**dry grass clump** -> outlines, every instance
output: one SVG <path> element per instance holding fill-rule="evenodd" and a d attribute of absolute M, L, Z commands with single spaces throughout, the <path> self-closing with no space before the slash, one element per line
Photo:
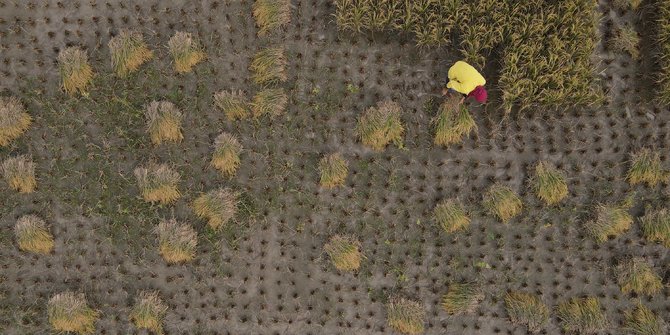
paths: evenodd
<path fill-rule="evenodd" d="M 334 235 L 324 247 L 324 249 L 329 256 L 334 266 L 341 271 L 356 271 L 360 266 L 361 260 L 363 256 L 360 251 L 360 243 L 355 238 L 348 236 Z"/>
<path fill-rule="evenodd" d="M 46 224 L 42 219 L 35 215 L 25 215 L 18 219 L 14 229 L 16 238 L 18 243 L 19 249 L 25 251 L 42 254 L 48 254 L 54 249 L 54 239 L 52 235 L 48 230 Z"/>
<path fill-rule="evenodd" d="M 163 328 L 162 323 L 167 311 L 168 307 L 159 296 L 157 292 L 142 291 L 139 295 L 139 299 L 134 306 L 130 314 L 130 317 L 136 328 L 141 329 L 146 329 L 156 334 L 163 334 Z"/>
<path fill-rule="evenodd" d="M 628 212 L 628 206 L 614 205 L 598 205 L 596 209 L 596 218 L 587 222 L 585 225 L 586 232 L 598 242 L 605 242 L 610 237 L 615 237 L 628 230 L 633 222 L 633 218 Z"/>
<path fill-rule="evenodd" d="M 168 263 L 180 263 L 192 260 L 195 256 L 197 241 L 197 234 L 193 228 L 187 224 L 180 224 L 174 219 L 170 219 L 161 221 L 156 229 L 159 239 L 159 252 Z"/>
<path fill-rule="evenodd" d="M 235 216 L 237 212 L 238 200 L 239 194 L 227 188 L 220 188 L 222 189 L 213 190 L 199 196 L 193 203 L 194 212 L 197 216 L 208 220 L 208 225 L 215 230 L 227 223 Z"/>
<path fill-rule="evenodd" d="M 259 92 L 255 95 L 251 104 L 252 117 L 257 118 L 263 115 L 269 115 L 276 116 L 282 114 L 285 110 L 288 104 L 288 97 L 283 88 L 278 88 L 274 89 L 265 89 Z"/>
<path fill-rule="evenodd" d="M 27 155 L 22 155 L 20 156 L 7 158 L 2 164 L 1 168 L 4 178 L 8 182 L 10 188 L 21 193 L 29 193 L 33 192 L 37 184 L 35 176 L 35 166 L 32 160 Z"/>
<path fill-rule="evenodd" d="M 176 72 L 181 73 L 187 73 L 191 71 L 193 66 L 204 60 L 206 56 L 197 42 L 190 33 L 178 31 L 170 39 L 168 43 L 168 47 L 176 65 L 174 65 Z"/>
<path fill-rule="evenodd" d="M 290 23 L 291 18 L 290 7 L 290 0 L 255 0 L 252 9 L 254 18 L 259 28 L 258 35 L 263 36 L 273 30 L 278 29 Z"/>
<path fill-rule="evenodd" d="M 625 312 L 625 320 L 624 329 L 635 335 L 656 335 L 661 334 L 664 327 L 663 319 L 654 314 L 649 308 L 640 303 L 633 310 Z"/>
<path fill-rule="evenodd" d="M 467 109 L 464 105 L 460 103 L 460 96 L 456 95 L 452 95 L 448 100 L 443 103 L 440 107 L 437 118 L 433 121 L 435 125 L 435 132 L 434 144 L 442 146 L 447 146 L 462 141 L 463 136 L 468 135 L 477 128 L 476 123 Z"/>
<path fill-rule="evenodd" d="M 546 162 L 539 162 L 536 167 L 535 172 L 536 172 L 533 185 L 537 196 L 548 205 L 553 205 L 558 203 L 564 199 L 568 194 L 568 187 L 564 176 L 560 171 Z"/>
<path fill-rule="evenodd" d="M 420 303 L 402 298 L 393 298 L 387 305 L 387 319 L 389 326 L 400 333 L 413 335 L 420 334 L 424 331 L 425 310 Z"/>
<path fill-rule="evenodd" d="M 452 315 L 464 313 L 469 313 L 473 312 L 480 302 L 485 298 L 480 286 L 474 283 L 453 283 L 449 285 L 447 293 L 442 298 L 441 305 L 447 313 Z"/>
<path fill-rule="evenodd" d="M 118 35 L 109 40 L 108 46 L 111 54 L 111 63 L 113 69 L 119 77 L 124 77 L 130 73 L 135 71 L 144 63 L 153 57 L 153 52 L 149 50 L 145 42 L 141 33 L 136 31 L 121 30 Z"/>
<path fill-rule="evenodd" d="M 0 96 L 0 147 L 5 146 L 23 134 L 29 127 L 32 121 L 31 116 L 26 111 L 19 99 L 14 97 L 4 97 Z"/>
<path fill-rule="evenodd" d="M 624 10 L 629 8 L 633 10 L 637 10 L 641 4 L 643 0 L 612 0 L 611 3 L 613 7 L 617 9 Z"/>
<path fill-rule="evenodd" d="M 212 157 L 211 165 L 218 170 L 225 176 L 229 177 L 234 175 L 239 167 L 240 163 L 240 154 L 242 150 L 242 146 L 234 135 L 224 132 L 217 136 L 214 142 L 214 151 Z"/>
<path fill-rule="evenodd" d="M 638 33 L 633 26 L 629 25 L 624 25 L 626 26 L 618 28 L 616 32 L 610 41 L 610 47 L 615 51 L 626 53 L 630 55 L 632 59 L 637 60 L 640 56 L 640 48 L 639 50 L 640 37 Z"/>
<path fill-rule="evenodd" d="M 158 202 L 162 204 L 168 204 L 174 202 L 180 197 L 180 193 L 177 187 L 180 177 L 179 173 L 173 170 L 165 164 L 151 164 L 147 167 L 138 167 L 134 171 L 142 196 L 145 201 L 153 203 Z"/>
<path fill-rule="evenodd" d="M 670 211 L 665 208 L 658 210 L 647 210 L 647 212 L 640 220 L 641 225 L 644 237 L 649 240 L 660 243 L 670 249 Z"/>
<path fill-rule="evenodd" d="M 448 233 L 452 233 L 468 227 L 470 223 L 470 217 L 460 202 L 454 199 L 445 199 L 435 207 L 433 216 L 435 221 Z"/>
<path fill-rule="evenodd" d="M 222 91 L 214 94 L 214 101 L 216 106 L 221 109 L 229 120 L 243 119 L 249 116 L 249 109 L 246 96 L 242 91 Z"/>
<path fill-rule="evenodd" d="M 73 95 L 77 93 L 86 94 L 87 92 L 87 86 L 92 82 L 93 72 L 88 60 L 86 52 L 77 47 L 69 47 L 60 51 L 58 58 L 59 69 L 62 80 L 62 84 L 65 91 L 68 95 Z"/>
<path fill-rule="evenodd" d="M 401 105 L 389 100 L 380 102 L 374 107 L 369 107 L 359 119 L 356 127 L 356 131 L 363 144 L 370 147 L 375 150 L 380 151 L 384 149 L 389 143 L 393 143 L 399 147 L 403 147 L 403 140 L 404 128 L 400 118 L 402 112 Z"/>
<path fill-rule="evenodd" d="M 627 176 L 628 181 L 633 185 L 640 183 L 646 183 L 652 187 L 660 183 L 667 182 L 670 177 L 670 172 L 664 169 L 663 169 L 659 153 L 653 153 L 649 148 L 644 148 L 632 156 L 632 163 Z"/>
<path fill-rule="evenodd" d="M 559 304 L 557 311 L 563 329 L 569 332 L 573 332 L 583 334 L 588 334 L 597 332 L 602 330 L 607 326 L 608 322 L 605 315 L 601 310 L 601 305 L 597 298 L 590 297 L 584 298 L 573 298 L 566 302 Z"/>
<path fill-rule="evenodd" d="M 622 292 L 627 293 L 634 292 L 638 294 L 653 295 L 661 291 L 663 287 L 662 279 L 644 259 L 640 258 L 633 258 L 624 261 L 616 267 L 616 273 L 617 281 L 621 288 Z"/>
<path fill-rule="evenodd" d="M 47 311 L 49 321 L 54 329 L 59 332 L 71 332 L 79 334 L 91 334 L 95 332 L 95 323 L 101 313 L 88 307 L 84 294 L 77 294 L 66 291 L 52 297 L 48 302 Z"/>
<path fill-rule="evenodd" d="M 523 206 L 522 200 L 519 197 L 512 189 L 499 183 L 493 184 L 484 196 L 483 201 L 484 207 L 492 214 L 499 218 L 503 223 L 507 223 L 511 219 L 521 213 Z"/>
<path fill-rule="evenodd" d="M 510 292 L 504 297 L 507 312 L 513 324 L 521 324 L 527 326 L 530 332 L 537 332 L 541 330 L 544 325 L 549 321 L 550 309 L 537 297 L 531 294 L 520 292 Z"/>
<path fill-rule="evenodd" d="M 147 107 L 145 114 L 147 119 L 147 131 L 149 132 L 152 142 L 157 145 L 163 142 L 180 142 L 183 138 L 181 130 L 182 113 L 174 104 L 168 101 L 152 101 Z"/>
<path fill-rule="evenodd" d="M 252 73 L 252 78 L 255 83 L 259 85 L 273 84 L 275 83 L 287 81 L 286 67 L 287 61 L 284 53 L 284 49 L 280 47 L 281 48 L 267 48 L 256 53 L 254 58 L 251 63 L 249 68 Z"/>
<path fill-rule="evenodd" d="M 320 183 L 322 187 L 331 188 L 344 184 L 349 171 L 347 162 L 340 153 L 336 153 L 329 155 L 322 158 L 319 164 L 320 176 Z"/>

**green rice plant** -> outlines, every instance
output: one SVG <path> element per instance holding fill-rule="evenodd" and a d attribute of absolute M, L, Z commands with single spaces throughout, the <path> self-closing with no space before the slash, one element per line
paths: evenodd
<path fill-rule="evenodd" d="M 163 142 L 181 142 L 183 136 L 181 131 L 182 113 L 175 105 L 168 101 L 152 101 L 147 107 L 145 114 L 147 119 L 147 130 L 150 135 L 152 142 L 157 145 L 161 144 Z"/>
<path fill-rule="evenodd" d="M 251 104 L 251 111 L 254 118 L 257 118 L 263 115 L 267 115 L 278 116 L 284 112 L 288 104 L 288 97 L 283 88 L 278 88 L 276 89 L 265 89 L 259 92 L 255 95 Z"/>
<path fill-rule="evenodd" d="M 664 324 L 663 319 L 656 315 L 647 307 L 640 303 L 639 302 L 633 310 L 625 312 L 625 318 L 624 329 L 629 332 L 635 335 L 657 335 L 663 333 Z"/>
<path fill-rule="evenodd" d="M 340 153 L 336 153 L 329 155 L 322 158 L 319 164 L 320 176 L 320 183 L 322 187 L 331 188 L 344 184 L 349 171 L 347 162 Z"/>
<path fill-rule="evenodd" d="M 624 25 L 626 26 L 618 28 L 615 34 L 610 41 L 609 46 L 615 51 L 620 52 L 627 53 L 635 60 L 639 59 L 640 55 L 640 51 L 639 47 L 640 43 L 640 37 L 638 33 L 633 26 L 629 25 Z"/>
<path fill-rule="evenodd" d="M 360 244 L 354 237 L 348 236 L 334 235 L 324 247 L 324 249 L 330 258 L 334 266 L 341 271 L 355 271 L 359 269 L 362 258 L 363 257 L 360 251 Z"/>
<path fill-rule="evenodd" d="M 276 84 L 274 83 L 283 82 L 287 80 L 286 68 L 287 60 L 285 56 L 283 48 L 279 47 L 280 48 L 267 48 L 256 53 L 251 63 L 249 68 L 252 73 L 252 78 L 255 83 L 259 85 Z"/>
<path fill-rule="evenodd" d="M 208 220 L 208 225 L 215 231 L 233 219 L 237 212 L 239 194 L 227 188 L 222 188 L 210 191 L 196 198 L 193 204 L 194 211 L 197 216 Z"/>
<path fill-rule="evenodd" d="M 242 150 L 242 146 L 234 135 L 224 132 L 217 136 L 214 142 L 214 150 L 210 164 L 215 168 L 223 175 L 229 177 L 234 176 L 239 167 L 240 163 L 240 154 Z"/>
<path fill-rule="evenodd" d="M 88 307 L 84 294 L 77 294 L 67 291 L 58 294 L 49 299 L 47 309 L 48 319 L 54 330 L 58 332 L 70 332 L 82 335 L 95 333 L 95 323 L 100 316 L 99 312 Z"/>
<path fill-rule="evenodd" d="M 180 177 L 179 173 L 173 170 L 165 164 L 156 164 L 152 163 L 145 167 L 137 167 L 134 171 L 142 196 L 145 201 L 153 203 L 158 202 L 162 204 L 169 204 L 174 202 L 181 196 L 177 187 Z"/>
<path fill-rule="evenodd" d="M 124 77 L 130 73 L 135 71 L 144 63 L 153 57 L 153 52 L 149 50 L 145 42 L 141 33 L 136 31 L 121 30 L 118 35 L 109 40 L 108 46 L 111 54 L 111 63 L 113 69 L 119 77 Z"/>
<path fill-rule="evenodd" d="M 221 109 L 229 120 L 242 119 L 248 117 L 250 113 L 246 95 L 241 91 L 222 91 L 214 94 L 214 101 L 216 106 Z"/>
<path fill-rule="evenodd" d="M 662 279 L 644 259 L 640 258 L 633 258 L 621 262 L 616 268 L 616 273 L 617 281 L 621 288 L 622 292 L 627 293 L 635 292 L 637 294 L 652 295 L 659 293 L 663 288 Z"/>
<path fill-rule="evenodd" d="M 539 332 L 549 319 L 550 311 L 546 304 L 541 301 L 537 296 L 531 294 L 520 292 L 510 292 L 504 297 L 507 312 L 513 324 L 521 324 L 527 326 L 529 331 L 534 333 Z"/>
<path fill-rule="evenodd" d="M 448 314 L 454 315 L 473 312 L 479 304 L 484 299 L 484 295 L 480 286 L 474 283 L 453 283 L 449 285 L 447 293 L 442 298 L 441 305 Z"/>
<path fill-rule="evenodd" d="M 18 245 L 20 250 L 41 254 L 48 254 L 54 249 L 54 238 L 47 228 L 46 224 L 42 219 L 35 215 L 25 215 L 19 218 L 14 228 L 14 230 Z"/>
<path fill-rule="evenodd" d="M 404 334 L 414 335 L 423 333 L 426 314 L 422 305 L 418 302 L 396 297 L 391 299 L 387 305 L 387 320 L 390 327 L 395 330 Z"/>
<path fill-rule="evenodd" d="M 168 42 L 168 47 L 174 61 L 174 67 L 176 72 L 181 74 L 190 72 L 194 66 L 204 60 L 206 56 L 199 45 L 199 43 L 194 39 L 190 33 L 178 31 L 172 36 Z"/>
<path fill-rule="evenodd" d="M 0 147 L 5 146 L 22 135 L 29 127 L 32 122 L 32 118 L 26 111 L 23 105 L 18 98 L 12 96 L 6 97 L 0 96 Z"/>
<path fill-rule="evenodd" d="M 521 213 L 523 206 L 522 200 L 519 197 L 512 189 L 499 183 L 492 185 L 492 186 L 484 196 L 483 201 L 483 206 L 492 214 L 499 218 L 503 223 L 507 223 L 511 219 Z"/>
<path fill-rule="evenodd" d="M 535 177 L 533 181 L 533 187 L 538 197 L 548 205 L 555 205 L 564 199 L 568 194 L 568 187 L 565 178 L 561 172 L 547 162 L 541 161 L 536 166 L 535 173 Z"/>
<path fill-rule="evenodd" d="M 623 10 L 629 9 L 636 10 L 639 8 L 643 0 L 612 0 L 611 3 L 613 7 L 613 8 Z"/>
<path fill-rule="evenodd" d="M 391 100 L 379 102 L 376 107 L 369 107 L 359 119 L 355 130 L 364 145 L 368 146 L 377 151 L 383 150 L 389 143 L 393 143 L 399 147 L 403 148 L 403 140 L 404 128 L 400 116 L 402 112 L 400 105 Z"/>
<path fill-rule="evenodd" d="M 60 51 L 58 57 L 58 64 L 64 90 L 68 95 L 72 96 L 78 93 L 86 95 L 88 86 L 91 84 L 93 76 L 93 72 L 88 60 L 87 53 L 77 47 L 69 47 Z"/>
<path fill-rule="evenodd" d="M 648 209 L 644 216 L 640 220 L 643 234 L 646 239 L 659 243 L 660 243 L 667 248 L 670 248 L 670 212 L 666 207 L 658 210 L 654 210 Z"/>
<path fill-rule="evenodd" d="M 646 183 L 651 187 L 661 183 L 667 182 L 670 177 L 670 172 L 664 169 L 661 162 L 659 153 L 653 153 L 649 148 L 645 148 L 632 155 L 632 163 L 627 178 L 631 185 L 634 185 L 640 183 Z"/>
<path fill-rule="evenodd" d="M 661 0 L 656 3 L 657 29 L 656 44 L 659 50 L 656 61 L 657 61 L 660 68 L 657 72 L 657 83 L 658 85 L 657 99 L 659 104 L 666 105 L 670 104 L 670 1 L 666 0 Z"/>
<path fill-rule="evenodd" d="M 442 146 L 448 146 L 455 143 L 461 142 L 463 137 L 468 135 L 477 128 L 475 121 L 465 106 L 460 103 L 460 96 L 456 95 L 452 95 L 449 99 L 442 104 L 439 109 L 437 118 L 433 121 L 435 125 L 435 133 L 434 144 Z"/>
<path fill-rule="evenodd" d="M 20 156 L 10 157 L 5 160 L 0 167 L 2 171 L 4 178 L 9 185 L 10 188 L 19 192 L 20 193 L 30 193 L 34 191 L 37 185 L 37 182 L 35 176 L 35 166 L 32 160 L 28 156 L 22 155 Z"/>
<path fill-rule="evenodd" d="M 289 0 L 255 0 L 252 9 L 254 18 L 259 29 L 258 34 L 260 36 L 267 35 L 268 32 L 278 29 L 290 23 L 291 19 L 291 5 Z"/>
<path fill-rule="evenodd" d="M 596 218 L 587 222 L 585 225 L 586 232 L 598 242 L 603 242 L 607 241 L 609 237 L 615 237 L 628 230 L 633 222 L 633 218 L 628 212 L 628 206 L 614 205 L 603 205 L 601 204 L 596 207 Z"/>
<path fill-rule="evenodd" d="M 467 228 L 470 223 L 470 218 L 463 206 L 457 199 L 445 199 L 435 207 L 433 215 L 435 221 L 448 233 L 452 233 Z"/>
<path fill-rule="evenodd" d="M 139 294 L 139 298 L 135 304 L 130 314 L 130 318 L 137 329 L 146 329 L 156 334 L 163 334 L 163 328 L 162 323 L 168 309 L 168 307 L 159 296 L 157 292 L 141 291 Z"/>
<path fill-rule="evenodd" d="M 589 334 L 604 330 L 608 323 L 606 316 L 602 311 L 600 303 L 596 297 L 587 297 L 585 298 L 574 298 L 560 304 L 557 309 L 557 313 L 563 329 L 569 332 L 584 334 Z"/>
<path fill-rule="evenodd" d="M 192 260 L 195 256 L 197 244 L 197 233 L 190 225 L 178 223 L 175 219 L 168 219 L 160 222 L 156 229 L 159 240 L 159 252 L 167 263 L 182 263 Z"/>

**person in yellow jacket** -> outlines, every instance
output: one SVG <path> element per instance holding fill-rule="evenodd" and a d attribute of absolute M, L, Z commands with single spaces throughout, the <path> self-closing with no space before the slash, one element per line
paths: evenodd
<path fill-rule="evenodd" d="M 458 61 L 448 70 L 448 77 L 446 86 L 441 93 L 444 95 L 454 91 L 459 93 L 464 96 L 462 101 L 469 97 L 472 97 L 480 103 L 486 103 L 487 97 L 487 92 L 484 87 L 486 81 L 482 75 L 473 67 L 469 64 L 463 61 Z"/>

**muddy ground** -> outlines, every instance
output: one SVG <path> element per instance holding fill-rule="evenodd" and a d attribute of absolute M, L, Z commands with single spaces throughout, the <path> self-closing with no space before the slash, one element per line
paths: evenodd
<path fill-rule="evenodd" d="M 666 166 L 670 144 L 670 113 L 647 102 L 649 64 L 601 49 L 597 55 L 612 102 L 603 108 L 535 112 L 503 118 L 495 103 L 472 109 L 479 128 L 476 135 L 448 149 L 433 146 L 430 122 L 440 101 L 438 95 L 447 67 L 459 57 L 449 49 L 417 50 L 409 36 L 395 34 L 352 34 L 337 31 L 330 1 L 293 1 L 292 22 L 285 33 L 259 39 L 251 15 L 252 1 L 0 1 L 0 92 L 20 96 L 36 121 L 25 135 L 0 151 L 0 159 L 16 154 L 31 154 L 37 165 L 38 191 L 29 195 L 17 194 L 0 182 L 0 333 L 5 334 L 49 334 L 45 306 L 50 296 L 68 289 L 85 293 L 91 306 L 103 312 L 96 331 L 100 334 L 137 334 L 127 316 L 139 290 L 156 289 L 170 307 L 165 322 L 166 334 L 388 334 L 384 304 L 390 296 L 400 295 L 421 301 L 427 312 L 426 334 L 526 334 L 526 328 L 510 324 L 501 298 L 508 289 L 538 293 L 551 307 L 573 296 L 598 296 L 612 325 L 602 334 L 622 334 L 623 313 L 639 300 L 667 319 L 670 312 L 669 289 L 654 297 L 621 294 L 609 267 L 624 256 L 644 256 L 670 281 L 668 249 L 644 241 L 637 224 L 623 236 L 598 245 L 584 235 L 581 224 L 591 217 L 593 204 L 616 202 L 635 190 L 638 200 L 633 214 L 642 215 L 645 204 L 667 204 L 667 186 L 633 188 L 624 180 L 629 154 L 643 147 L 658 149 Z M 268 45 L 283 45 L 289 54 L 289 80 L 283 85 L 290 93 L 290 105 L 283 116 L 230 123 L 212 104 L 212 93 L 224 89 L 242 89 L 250 96 L 259 89 L 250 80 L 247 68 L 254 52 Z M 404 106 L 405 148 L 373 152 L 357 143 L 353 131 L 357 117 L 366 108 L 390 97 Z M 132 169 L 151 161 L 171 163 L 182 175 L 182 197 L 174 207 L 147 206 L 139 197 Z M 188 205 L 199 193 L 224 185 L 243 191 L 242 210 L 235 225 L 215 234 L 194 216 Z M 107 41 L 122 28 L 138 28 L 158 57 L 126 80 L 111 76 Z M 196 261 L 183 265 L 166 265 L 158 253 L 154 227 L 160 218 L 173 217 L 195 225 L 200 237 Z M 57 51 L 72 44 L 86 48 L 97 76 L 89 98 L 69 98 L 59 89 Z M 145 130 L 143 107 L 153 99 L 169 99 L 185 112 L 183 143 L 153 147 Z M 529 192 L 528 173 L 538 160 L 548 160 L 565 171 L 569 179 L 570 197 L 559 207 L 547 209 Z M 54 254 L 36 257 L 19 251 L 12 230 L 18 216 L 35 212 L 47 220 L 56 239 Z M 524 214 L 506 226 L 482 212 L 480 202 L 483 192 L 497 180 L 521 193 L 526 206 Z M 325 241 L 334 233 L 352 233 L 360 239 L 366 259 L 358 274 L 337 273 L 322 250 Z M 438 306 L 449 282 L 476 279 L 486 286 L 486 298 L 472 315 L 449 316 Z M 177 29 L 196 34 L 209 58 L 188 75 L 175 75 L 165 45 Z M 212 141 L 222 130 L 238 135 L 244 148 L 241 169 L 233 179 L 224 179 L 208 166 Z M 474 209 L 470 231 L 446 236 L 429 216 L 440 199 L 457 196 Z M 346 186 L 327 191 L 318 187 L 317 162 L 323 155 L 339 151 L 351 162 Z M 645 24 L 630 13 L 612 11 L 608 2 L 601 0 L 605 38 L 615 21 Z M 541 333 L 561 334 L 555 315 Z M 484 72 L 494 72 L 494 60 Z"/>

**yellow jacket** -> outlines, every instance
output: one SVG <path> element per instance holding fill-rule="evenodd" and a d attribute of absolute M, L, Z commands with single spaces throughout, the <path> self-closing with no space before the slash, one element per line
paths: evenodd
<path fill-rule="evenodd" d="M 458 61 L 449 69 L 448 74 L 449 81 L 446 87 L 466 95 L 473 91 L 478 86 L 483 86 L 487 83 L 484 78 L 474 67 L 463 61 Z"/>

